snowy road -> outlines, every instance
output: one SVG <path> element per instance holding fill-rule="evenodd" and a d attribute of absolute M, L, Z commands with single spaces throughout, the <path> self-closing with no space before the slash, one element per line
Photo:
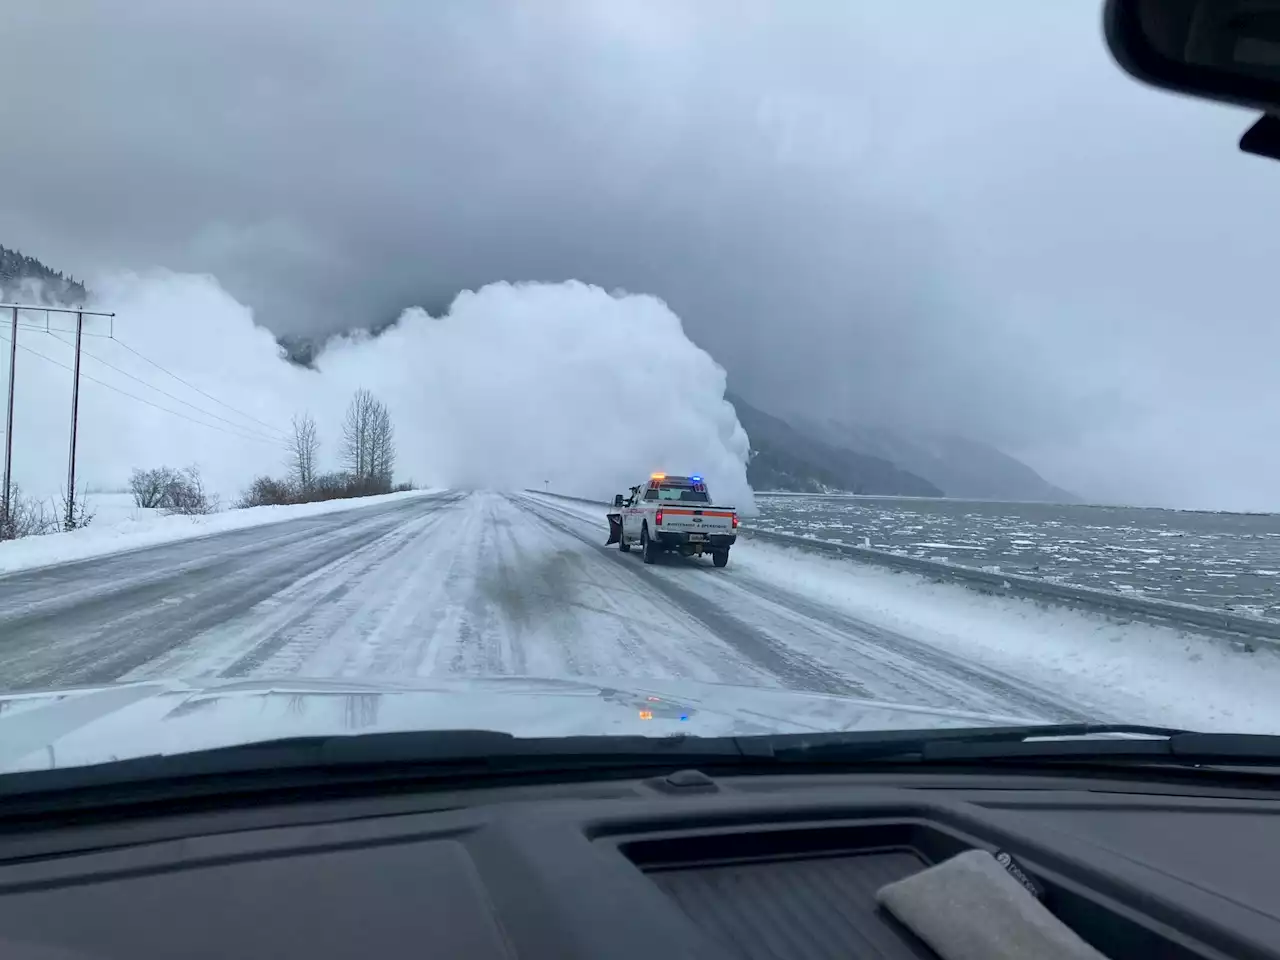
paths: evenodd
<path fill-rule="evenodd" d="M 871 624 L 740 570 L 676 560 L 652 568 L 603 544 L 604 522 L 541 498 L 458 492 L 419 497 L 356 511 L 305 518 L 0 577 L 0 686 L 12 689 L 150 678 L 339 678 L 510 675 L 557 677 L 685 679 L 847 694 L 928 706 L 1051 720 L 1079 716 L 1065 699 L 931 645 Z"/>

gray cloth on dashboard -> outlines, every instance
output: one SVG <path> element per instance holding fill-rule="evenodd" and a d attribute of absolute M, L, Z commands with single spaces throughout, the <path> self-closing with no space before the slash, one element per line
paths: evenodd
<path fill-rule="evenodd" d="M 971 850 L 906 878 L 882 887 L 877 893 L 877 900 L 945 960 L 1103 960 L 1103 956 L 1060 921 L 985 851 Z"/>

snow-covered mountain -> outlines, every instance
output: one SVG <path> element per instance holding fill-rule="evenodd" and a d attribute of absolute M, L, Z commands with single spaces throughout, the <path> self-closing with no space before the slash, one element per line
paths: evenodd
<path fill-rule="evenodd" d="M 754 490 L 781 490 L 807 492 L 839 492 L 888 495 L 941 496 L 943 491 L 927 480 L 903 469 L 886 459 L 828 442 L 798 429 L 786 421 L 756 408 L 738 396 L 729 393 L 726 397 L 733 406 L 750 441 L 751 455 L 747 471 L 748 480 Z"/>
<path fill-rule="evenodd" d="M 87 295 L 83 284 L 47 266 L 39 260 L 18 251 L 0 246 L 0 296 L 7 300 L 35 301 L 48 305 L 66 305 L 83 304 Z"/>
<path fill-rule="evenodd" d="M 927 480 L 950 497 L 961 498 L 1068 503 L 1079 502 L 1079 497 L 1047 481 L 1028 465 L 988 444 L 954 435 L 917 433 L 843 422 L 834 419 L 814 420 L 800 422 L 797 427 L 823 441 L 887 460 L 900 468 Z"/>

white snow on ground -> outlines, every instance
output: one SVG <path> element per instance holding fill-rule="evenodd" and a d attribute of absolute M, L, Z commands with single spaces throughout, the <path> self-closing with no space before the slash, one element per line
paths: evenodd
<path fill-rule="evenodd" d="M 428 495 L 438 491 L 417 490 L 372 497 L 283 506 L 268 506 L 229 510 L 204 516 L 173 516 L 134 507 L 129 496 L 120 494 L 90 495 L 89 504 L 95 515 L 90 526 L 76 531 L 0 542 L 0 574 L 109 555 L 133 549 L 201 537 L 216 533 L 265 525 L 298 518 L 365 508 L 397 500 Z"/>
<path fill-rule="evenodd" d="M 1227 641 L 1155 625 L 1120 621 L 1074 609 L 1041 605 L 1025 600 L 988 596 L 957 584 L 935 584 L 922 577 L 759 543 L 747 543 L 735 549 L 733 561 L 737 569 L 853 613 L 859 617 L 1054 690 L 1077 690 L 1082 699 L 1123 720 L 1198 729 L 1274 733 L 1280 730 L 1280 647 L 1259 640 L 1252 654 Z"/>
<path fill-rule="evenodd" d="M 386 682 L 513 677 L 591 680 L 607 685 L 655 681 L 684 686 L 737 684 L 745 691 L 795 691 L 924 709 L 1038 720 L 1088 719 L 1153 723 L 1211 730 L 1280 732 L 1280 651 L 1261 642 L 1254 654 L 1217 639 L 969 590 L 743 538 L 724 571 L 704 561 L 644 565 L 636 554 L 605 548 L 605 507 L 532 495 L 447 492 L 431 497 L 370 499 L 346 515 L 347 503 L 233 512 L 201 520 L 154 518 L 0 546 L 0 563 L 101 556 L 94 564 L 15 573 L 0 582 L 0 685 L 27 690 L 139 680 L 314 680 Z M 182 538 L 187 541 L 103 557 L 121 548 Z"/>
<path fill-rule="evenodd" d="M 132 493 L 117 491 L 115 492 L 92 492 L 85 495 L 87 511 L 92 518 L 91 525 L 106 526 L 128 521 L 136 521 L 152 518 L 160 515 L 159 511 L 153 508 L 143 508 L 136 506 Z"/>
<path fill-rule="evenodd" d="M 123 680 L 390 682 L 516 677 L 588 680 L 612 689 L 652 680 L 694 686 L 736 684 L 764 723 L 758 690 L 804 692 L 882 710 L 887 703 L 955 718 L 959 713 L 1042 721 L 1093 717 L 1091 709 L 990 670 L 978 670 L 913 639 L 864 624 L 753 579 L 700 565 L 644 566 L 637 555 L 606 548 L 599 525 L 535 500 L 493 493 L 449 492 L 369 509 L 233 532 L 100 558 L 92 564 L 50 567 L 0 580 L 0 682 L 13 691 L 100 685 Z"/>
<path fill-rule="evenodd" d="M 939 648 L 947 653 L 1021 678 L 1042 689 L 1063 693 L 1115 719 L 1209 730 L 1280 733 L 1280 646 L 1258 640 L 1252 654 L 1228 641 L 1167 627 L 1118 621 L 1104 615 L 1017 599 L 985 595 L 960 585 L 934 583 L 923 577 L 744 539 L 735 546 L 727 572 L 745 585 L 752 580 L 766 583 Z M 549 500 L 588 521 L 603 525 L 604 507 Z"/>

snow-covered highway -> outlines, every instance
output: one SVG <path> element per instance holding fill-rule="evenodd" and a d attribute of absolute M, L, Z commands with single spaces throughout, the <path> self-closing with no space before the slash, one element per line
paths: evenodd
<path fill-rule="evenodd" d="M 0 674 L 7 687 L 44 687 L 158 677 L 407 677 L 445 674 L 679 678 L 857 695 L 1020 716 L 1075 716 L 1072 705 L 761 583 L 740 571 L 675 560 L 654 569 L 604 546 L 599 527 L 550 501 L 488 493 L 445 493 L 369 509 L 286 522 L 18 574 L 0 580 Z"/>
<path fill-rule="evenodd" d="M 724 571 L 702 562 L 672 559 L 653 567 L 604 544 L 603 510 L 536 496 L 479 492 L 442 492 L 0 576 L 0 687 L 26 689 L 156 678 L 337 679 L 516 676 L 707 681 L 848 695 L 920 706 L 1046 720 L 1081 718 L 1140 720 L 1187 700 L 1182 660 L 1211 669 L 1235 706 L 1222 722 L 1243 726 L 1254 695 L 1264 705 L 1274 689 L 1273 653 L 1241 654 L 1166 630 L 1129 624 L 1121 642 L 1104 619 L 1025 608 L 1013 619 L 1006 601 L 744 541 Z M 1099 674 L 1091 662 L 1112 657 Z M 1004 633 L 991 628 L 1001 615 Z"/>

